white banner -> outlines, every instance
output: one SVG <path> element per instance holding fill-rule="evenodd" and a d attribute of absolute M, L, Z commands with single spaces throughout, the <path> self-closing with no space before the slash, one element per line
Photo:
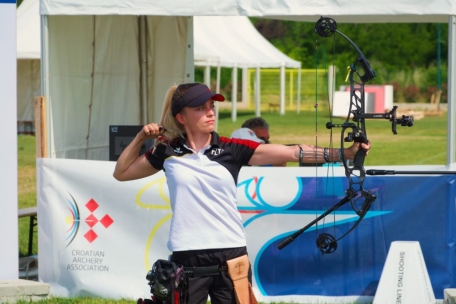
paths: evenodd
<path fill-rule="evenodd" d="M 119 182 L 112 177 L 115 162 L 71 160 L 63 159 L 37 159 L 39 232 L 39 280 L 51 284 L 51 294 L 61 296 L 90 295 L 114 298 L 135 298 L 149 296 L 150 292 L 145 277 L 147 272 L 157 259 L 166 259 L 170 253 L 167 244 L 171 214 L 168 190 L 164 173 L 160 172 L 151 177 L 129 182 Z M 238 206 L 243 218 L 247 237 L 249 257 L 254 270 L 254 290 L 260 300 L 269 299 L 259 289 L 256 282 L 258 274 L 255 270 L 256 257 L 263 246 L 279 235 L 292 232 L 298 228 L 303 219 L 313 220 L 316 214 L 289 214 L 281 211 L 294 204 L 303 188 L 292 168 L 254 168 L 246 167 L 241 170 L 238 185 Z M 296 300 L 301 297 L 286 296 L 285 299 Z M 315 176 L 315 168 L 308 171 Z M 356 217 L 352 214 L 343 217 Z"/>
<path fill-rule="evenodd" d="M 377 188 L 368 185 L 379 197 L 358 227 L 346 238 L 340 241 L 337 253 L 322 255 L 315 246 L 316 233 L 325 230 L 331 234 L 338 228 L 338 238 L 359 218 L 348 204 L 319 223 L 318 230 L 313 226 L 286 248 L 278 251 L 277 243 L 297 230 L 305 226 L 335 203 L 330 199 L 340 200 L 347 186 L 343 168 L 330 169 L 335 178 L 327 178 L 327 168 L 277 167 L 243 167 L 238 180 L 238 209 L 242 216 L 246 234 L 249 257 L 253 271 L 253 288 L 259 300 L 265 302 L 316 302 L 335 303 L 372 302 L 386 255 L 383 249 L 391 240 L 385 234 L 393 236 L 396 231 L 385 233 L 391 225 L 387 221 L 397 215 L 393 212 L 404 206 L 402 197 L 393 190 L 407 186 L 408 179 L 393 179 L 391 188 L 387 181 L 392 179 L 378 177 L 369 179 Z M 39 271 L 40 280 L 51 285 L 51 294 L 58 296 L 93 296 L 115 298 L 130 298 L 149 297 L 150 293 L 145 276 L 157 259 L 166 259 L 170 253 L 167 248 L 171 211 L 168 190 L 163 172 L 136 181 L 120 182 L 111 177 L 116 162 L 58 159 L 37 159 L 38 193 Z M 436 177 L 428 177 L 420 182 L 427 184 L 430 178 L 444 187 L 445 181 L 438 182 Z M 373 255 L 369 248 L 379 253 Z M 437 187 L 438 193 L 446 193 Z M 423 255 L 430 254 L 427 248 Z M 433 191 L 432 196 L 439 199 Z M 407 209 L 415 208 L 407 205 Z"/>

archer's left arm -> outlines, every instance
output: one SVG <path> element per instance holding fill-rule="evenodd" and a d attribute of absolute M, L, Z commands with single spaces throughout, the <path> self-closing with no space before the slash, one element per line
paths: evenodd
<path fill-rule="evenodd" d="M 250 160 L 248 165 L 260 165 L 275 164 L 287 162 L 298 162 L 301 157 L 301 163 L 314 163 L 337 162 L 342 160 L 342 152 L 345 159 L 353 159 L 360 148 L 365 150 L 367 155 L 370 148 L 370 143 L 367 144 L 354 142 L 353 145 L 348 148 L 343 149 L 322 147 L 305 144 L 292 146 L 288 146 L 276 144 L 262 144 L 258 146 Z"/>

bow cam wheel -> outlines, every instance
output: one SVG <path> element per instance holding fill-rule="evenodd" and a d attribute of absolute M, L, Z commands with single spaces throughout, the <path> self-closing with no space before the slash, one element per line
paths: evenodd
<path fill-rule="evenodd" d="M 333 253 L 337 248 L 337 242 L 335 238 L 331 235 L 326 233 L 321 233 L 316 240 L 316 245 L 318 249 L 323 253 L 321 254 Z"/>
<path fill-rule="evenodd" d="M 317 22 L 315 26 L 315 32 L 321 37 L 328 37 L 330 36 L 336 31 L 337 27 L 336 21 L 334 19 L 321 17 Z"/>

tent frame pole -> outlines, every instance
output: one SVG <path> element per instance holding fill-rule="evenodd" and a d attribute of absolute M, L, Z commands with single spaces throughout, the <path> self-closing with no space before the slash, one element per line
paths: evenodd
<path fill-rule="evenodd" d="M 147 81 L 147 37 L 146 16 L 139 16 L 138 22 L 139 30 L 139 41 L 140 79 L 140 124 L 144 125 L 148 123 L 148 104 Z"/>
<path fill-rule="evenodd" d="M 285 113 L 285 64 L 283 61 L 280 68 L 280 115 L 284 115 Z"/>
<path fill-rule="evenodd" d="M 41 18 L 41 95 L 44 96 L 47 101 L 45 109 L 47 119 L 50 123 L 46 123 L 47 128 L 43 131 L 46 133 L 45 136 L 47 138 L 46 147 L 43 148 L 47 150 L 45 154 L 49 157 L 56 156 L 51 154 L 51 150 L 53 139 L 51 130 L 50 126 L 52 126 L 51 105 L 52 100 L 49 96 L 50 92 L 49 81 L 49 51 L 48 44 L 49 40 L 48 15 L 42 15 Z"/>
<path fill-rule="evenodd" d="M 216 93 L 220 93 L 220 84 L 221 70 L 221 66 L 219 61 L 217 65 L 216 76 Z M 215 131 L 218 132 L 218 128 L 219 112 L 220 107 L 219 102 L 216 102 L 215 105 L 216 114 L 215 127 Z"/>
<path fill-rule="evenodd" d="M 233 67 L 232 74 L 232 92 L 231 96 L 232 106 L 232 121 L 235 122 L 236 122 L 237 118 L 237 64 L 235 63 Z"/>
<path fill-rule="evenodd" d="M 260 117 L 261 115 L 261 95 L 260 97 L 261 91 L 261 79 L 260 70 L 261 72 L 259 65 L 257 65 L 255 75 L 255 84 L 254 88 L 255 92 L 255 111 L 256 117 Z"/>
<path fill-rule="evenodd" d="M 455 108 L 456 99 L 454 87 L 456 84 L 456 69 L 453 67 L 456 63 L 456 50 L 453 45 L 456 41 L 456 15 L 450 15 L 448 22 L 448 81 L 447 116 L 448 114 L 447 131 L 447 159 L 446 166 L 449 167 L 455 162 L 455 129 L 456 125 L 455 121 L 456 117 L 456 106 Z"/>
<path fill-rule="evenodd" d="M 298 115 L 300 113 L 301 99 L 301 83 L 302 79 L 301 72 L 301 65 L 298 69 L 298 73 L 297 88 L 297 111 Z"/>

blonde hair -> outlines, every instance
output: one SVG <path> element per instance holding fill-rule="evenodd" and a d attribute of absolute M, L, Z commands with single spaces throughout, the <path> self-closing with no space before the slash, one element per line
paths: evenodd
<path fill-rule="evenodd" d="M 160 125 L 164 127 L 166 130 L 164 134 L 168 139 L 168 140 L 172 140 L 178 137 L 184 137 L 183 133 L 185 130 L 183 125 L 178 122 L 176 118 L 172 114 L 172 110 L 173 102 L 182 96 L 192 87 L 201 83 L 186 83 L 188 84 L 174 85 L 167 91 L 164 104 L 160 122 Z M 164 142 L 156 140 L 155 145 L 159 144 Z"/>

